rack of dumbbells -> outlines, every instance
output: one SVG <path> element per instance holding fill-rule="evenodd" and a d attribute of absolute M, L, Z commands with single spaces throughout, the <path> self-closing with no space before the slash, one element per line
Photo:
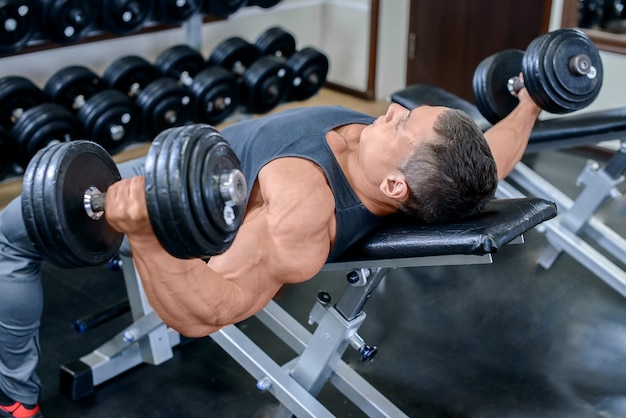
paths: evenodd
<path fill-rule="evenodd" d="M 40 87 L 22 75 L 0 74 L 0 180 L 19 176 L 37 151 L 51 143 L 87 139 L 100 143 L 112 156 L 134 143 L 150 142 L 159 132 L 168 128 L 198 122 L 216 125 L 228 119 L 269 112 L 281 103 L 305 100 L 315 95 L 325 83 L 330 63 L 326 55 L 312 47 L 297 49 L 296 36 L 281 27 L 270 27 L 252 42 L 237 36 L 224 39 L 205 58 L 194 41 L 203 23 L 226 19 L 240 8 L 254 6 L 270 9 L 280 1 L 244 0 L 101 0 L 95 3 L 76 0 L 5 0 L 0 3 L 0 56 L 10 56 L 61 47 L 70 44 L 91 42 L 187 25 L 188 42 L 167 48 L 152 62 L 139 55 L 131 54 L 115 58 L 101 75 L 86 66 L 73 65 L 58 70 Z"/>

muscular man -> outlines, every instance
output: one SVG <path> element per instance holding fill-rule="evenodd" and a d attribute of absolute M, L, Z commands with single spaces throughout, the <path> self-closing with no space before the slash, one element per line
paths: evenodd
<path fill-rule="evenodd" d="M 409 110 L 395 104 L 390 105 L 386 114 L 376 119 L 341 107 L 323 107 L 292 110 L 235 124 L 221 131 L 240 158 L 248 184 L 248 202 L 244 220 L 231 247 L 224 253 L 207 261 L 176 259 L 163 250 L 152 231 L 145 202 L 141 159 L 121 164 L 120 169 L 124 179 L 108 188 L 105 207 L 106 219 L 116 230 L 125 233 L 150 304 L 164 322 L 186 336 L 199 337 L 252 316 L 266 305 L 283 284 L 302 282 L 314 276 L 326 261 L 334 259 L 354 241 L 373 229 L 383 216 L 402 210 L 427 222 L 442 222 L 476 213 L 493 196 L 498 180 L 506 177 L 523 154 L 532 128 L 540 110 L 522 89 L 519 107 L 484 135 L 467 115 L 457 110 L 425 106 Z M 18 197 L 0 215 L 0 400 L 0 417 L 41 417 L 38 406 L 39 380 L 34 372 L 39 356 L 38 330 L 43 301 L 41 286 L 41 256 L 35 252 L 26 234 Z"/>

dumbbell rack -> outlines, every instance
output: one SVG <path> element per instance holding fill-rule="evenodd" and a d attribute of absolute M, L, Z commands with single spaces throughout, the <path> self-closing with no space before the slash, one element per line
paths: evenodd
<path fill-rule="evenodd" d="M 66 46 L 96 42 L 105 40 L 142 34 L 171 29 L 179 27 L 183 29 L 183 39 L 182 43 L 186 44 L 197 50 L 201 50 L 202 46 L 202 28 L 203 24 L 226 19 L 228 16 L 219 17 L 200 13 L 195 13 L 182 23 L 176 24 L 164 22 L 150 21 L 146 21 L 141 28 L 130 33 L 120 34 L 116 35 L 99 30 L 93 30 L 87 33 L 79 40 L 75 42 L 69 42 L 65 44 L 52 42 L 46 39 L 35 38 L 29 41 L 27 45 L 11 55 L 19 55 L 39 52 L 41 51 L 59 48 Z M 3 171 L 0 175 L 0 184 L 14 181 L 21 177 L 23 167 L 18 164 L 21 164 L 12 157 L 9 162 L 9 156 L 12 146 L 5 151 L 3 146 Z M 241 114 L 235 119 L 242 119 L 248 116 Z M 3 131 L 2 134 L 8 136 L 8 132 Z M 255 5 L 254 1 L 251 5 Z"/>
<path fill-rule="evenodd" d="M 35 53 L 63 47 L 82 44 L 102 41 L 117 38 L 143 34 L 152 32 L 161 31 L 182 27 L 184 36 L 183 42 L 197 49 L 201 49 L 202 45 L 202 24 L 219 21 L 226 19 L 221 17 L 200 14 L 196 13 L 180 24 L 176 24 L 148 21 L 138 30 L 128 34 L 116 35 L 97 30 L 88 32 L 80 41 L 65 44 L 55 43 L 44 39 L 34 38 L 30 40 L 26 46 L 12 54 L 0 56 L 0 59 L 4 57 Z M 4 178 L 0 178 L 0 184 L 13 182 L 17 180 L 21 179 L 21 170 L 23 169 L 16 164 L 9 171 Z"/>
<path fill-rule="evenodd" d="M 49 79 L 45 89 L 47 97 L 58 103 L 61 96 L 64 108 L 78 116 L 85 132 L 77 132 L 67 121 L 62 140 L 89 138 L 99 143 L 113 154 L 137 142 L 144 143 L 166 128 L 188 123 L 207 123 L 213 125 L 250 118 L 252 113 L 262 114 L 287 101 L 302 101 L 314 95 L 325 82 L 328 69 L 328 59 L 323 53 L 311 47 L 296 50 L 294 36 L 276 26 L 263 34 L 264 42 L 259 38 L 255 45 L 235 36 L 224 40 L 207 59 L 205 71 L 198 65 L 186 61 L 192 55 L 169 52 L 183 46 L 197 53 L 202 63 L 203 57 L 199 52 L 202 48 L 202 25 L 208 21 L 206 16 L 195 13 L 182 24 L 185 41 L 161 53 L 168 56 L 165 66 L 160 65 L 160 56 L 154 64 L 161 79 L 149 78 L 156 83 L 146 84 L 144 75 L 139 89 L 129 89 L 130 83 L 122 88 L 112 80 L 102 80 L 87 67 L 82 67 L 83 73 L 93 74 L 90 80 L 79 75 L 80 65 L 60 70 L 73 70 L 60 75 L 56 73 Z M 18 149 L 22 155 L 16 163 L 24 168 L 34 152 L 51 140 L 58 141 L 48 130 L 33 130 L 40 133 L 33 140 L 20 129 L 10 135 L 19 142 Z M 129 74 L 144 73 L 145 66 L 140 69 L 127 63 L 124 59 L 141 57 L 124 56 L 118 61 L 125 61 L 109 74 L 129 81 Z M 10 85 L 3 90 L 7 98 L 11 95 L 23 97 L 22 89 L 16 94 L 16 88 Z M 129 96 L 125 99 L 111 94 L 101 94 L 102 89 L 119 90 Z M 31 112 L 20 126 L 30 126 L 35 113 Z M 15 108 L 25 112 L 34 106 L 28 102 Z M 70 101 L 62 94 L 53 94 L 58 91 L 73 92 Z M 291 40 L 293 48 L 285 47 L 285 37 Z M 245 45 L 233 47 L 232 41 L 238 41 Z M 95 34 L 84 42 L 89 42 L 101 35 Z M 20 175 L 20 168 L 16 165 L 12 171 Z M 179 85 L 174 86 L 170 78 L 175 79 Z M 247 63 L 238 67 L 233 64 L 241 62 Z M 89 99 L 95 95 L 94 100 L 88 105 Z M 55 88 L 56 82 L 64 85 Z M 153 65 L 144 60 L 147 67 Z M 48 92 L 49 83 L 53 86 Z M 140 92 L 136 97 L 133 92 Z"/>

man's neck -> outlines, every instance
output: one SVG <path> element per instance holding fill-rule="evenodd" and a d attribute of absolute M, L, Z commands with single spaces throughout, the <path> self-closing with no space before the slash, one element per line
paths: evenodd
<path fill-rule="evenodd" d="M 369 211 L 379 216 L 382 216 L 397 212 L 397 208 L 380 192 L 379 185 L 373 184 L 366 179 L 365 172 L 366 168 L 361 166 L 359 162 L 359 151 L 360 137 L 362 130 L 368 125 L 356 124 L 347 124 L 339 127 L 329 132 L 327 136 L 327 140 L 334 155 L 352 188 L 361 202 L 367 207 Z"/>

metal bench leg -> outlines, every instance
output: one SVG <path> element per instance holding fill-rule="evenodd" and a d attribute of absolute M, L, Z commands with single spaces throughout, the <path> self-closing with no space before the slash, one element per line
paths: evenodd
<path fill-rule="evenodd" d="M 61 366 L 60 385 L 60 391 L 75 401 L 92 393 L 96 386 L 142 363 L 157 365 L 169 360 L 173 355 L 172 348 L 180 343 L 180 335 L 166 326 L 149 306 L 139 278 L 131 258 L 122 257 L 122 266 L 130 305 L 134 322 L 105 343 L 92 352 L 76 360 Z"/>

